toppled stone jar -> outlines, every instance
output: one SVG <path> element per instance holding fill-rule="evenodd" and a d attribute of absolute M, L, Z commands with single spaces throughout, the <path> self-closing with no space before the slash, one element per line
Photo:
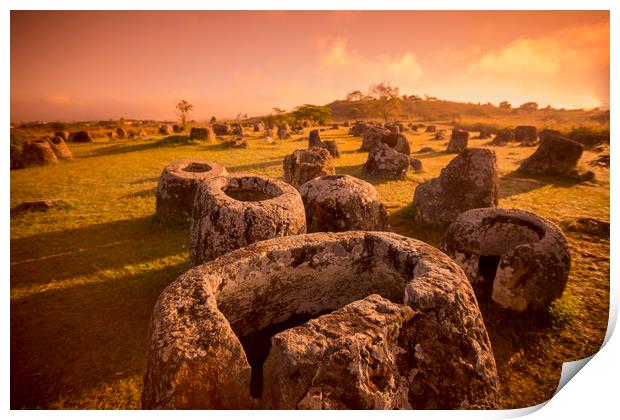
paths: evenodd
<path fill-rule="evenodd" d="M 454 259 L 463 269 L 479 295 L 484 298 L 490 296 L 493 301 L 503 307 L 518 311 L 546 309 L 553 301 L 561 296 L 567 283 L 570 267 L 570 255 L 566 239 L 559 227 L 538 215 L 518 209 L 480 208 L 465 212 L 447 229 L 440 248 Z"/>
<path fill-rule="evenodd" d="M 188 271 L 173 282 L 162 292 L 154 308 L 149 329 L 147 361 L 142 398 L 143 409 L 233 409 L 256 408 L 279 409 L 312 408 L 387 409 L 489 409 L 498 407 L 498 376 L 488 336 L 471 286 L 460 268 L 444 254 L 422 242 L 391 233 L 355 232 L 306 234 L 263 241 L 235 251 Z"/>
<path fill-rule="evenodd" d="M 194 204 L 193 220 L 191 228 L 190 263 L 194 266 L 255 242 L 277 237 L 306 233 L 306 218 L 303 203 L 298 191 L 293 187 L 285 182 L 261 176 L 248 174 L 216 178 L 199 186 Z"/>
<path fill-rule="evenodd" d="M 199 183 L 209 179 L 227 174 L 226 168 L 214 162 L 186 160 L 181 160 L 173 163 L 166 166 L 159 177 L 156 196 L 156 214 L 161 218 L 170 220 L 181 219 L 192 214 L 195 196 Z"/>
<path fill-rule="evenodd" d="M 520 163 L 519 171 L 526 174 L 535 175 L 565 175 L 575 168 L 583 152 L 583 147 L 580 143 L 563 137 L 553 136 L 544 138 L 533 154 Z"/>
<path fill-rule="evenodd" d="M 370 183 L 349 175 L 329 175 L 315 178 L 303 184 L 299 189 L 306 211 L 306 221 L 308 232 L 336 232 L 352 230 L 375 230 L 379 231 L 387 229 L 388 224 L 386 208 L 383 204 L 377 191 Z"/>

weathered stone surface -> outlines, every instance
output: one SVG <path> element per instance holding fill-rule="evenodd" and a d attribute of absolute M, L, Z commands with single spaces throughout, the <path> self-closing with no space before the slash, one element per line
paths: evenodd
<path fill-rule="evenodd" d="M 148 139 L 148 135 L 146 131 L 144 129 L 140 129 L 137 133 L 135 137 L 135 138 L 140 140 L 144 140 Z"/>
<path fill-rule="evenodd" d="M 54 136 L 55 137 L 61 137 L 64 141 L 68 141 L 70 136 L 70 132 L 68 131 L 55 131 Z"/>
<path fill-rule="evenodd" d="M 121 127 L 117 127 L 115 130 L 116 134 L 119 139 L 127 139 L 128 137 L 127 130 L 124 129 L 126 128 Z"/>
<path fill-rule="evenodd" d="M 381 138 L 381 142 L 388 145 L 396 151 L 403 154 L 409 156 L 411 152 L 409 142 L 406 136 L 402 134 L 396 133 L 391 133 L 386 135 Z"/>
<path fill-rule="evenodd" d="M 290 129 L 288 125 L 289 124 L 282 124 L 278 126 L 277 135 L 280 140 L 282 140 L 290 138 Z"/>
<path fill-rule="evenodd" d="M 431 147 L 426 146 L 419 149 L 417 153 L 429 153 L 436 152 L 434 151 L 436 150 Z"/>
<path fill-rule="evenodd" d="M 577 183 L 581 183 L 594 181 L 596 177 L 594 172 L 590 171 L 586 171 L 581 173 L 579 171 L 575 170 L 570 170 L 566 175 L 567 179 Z"/>
<path fill-rule="evenodd" d="M 233 135 L 238 136 L 242 136 L 243 134 L 243 129 L 241 125 L 239 124 L 235 124 L 232 126 L 231 133 Z"/>
<path fill-rule="evenodd" d="M 444 226 L 452 222 L 462 213 L 470 209 L 482 207 L 493 207 L 497 205 L 499 192 L 499 175 L 495 153 L 487 149 L 467 148 L 451 161 L 446 167 L 441 170 L 440 176 L 418 185 L 415 191 L 413 203 L 416 223 Z"/>
<path fill-rule="evenodd" d="M 467 147 L 468 143 L 469 135 L 467 131 L 457 129 L 453 129 L 449 143 L 447 147 L 447 153 L 459 153 Z"/>
<path fill-rule="evenodd" d="M 418 173 L 422 171 L 423 169 L 423 165 L 421 160 L 416 158 L 410 157 L 410 165 L 412 169 L 415 173 Z"/>
<path fill-rule="evenodd" d="M 308 141 L 309 139 L 309 148 L 316 147 L 320 147 L 321 143 L 322 143 L 319 130 L 318 129 L 314 129 L 310 131 Z"/>
<path fill-rule="evenodd" d="M 583 233 L 608 239 L 610 238 L 610 222 L 604 220 L 588 217 L 580 217 L 572 219 L 563 220 L 561 224 L 563 229 L 567 231 Z"/>
<path fill-rule="evenodd" d="M 21 203 L 14 209 L 12 211 L 22 212 L 23 211 L 34 211 L 45 212 L 52 208 L 59 206 L 66 206 L 67 204 L 65 201 L 56 199 L 45 199 L 47 200 L 26 201 Z"/>
<path fill-rule="evenodd" d="M 43 166 L 58 163 L 58 159 L 52 148 L 47 140 L 35 140 L 24 143 L 22 151 L 22 159 L 24 167 L 37 166 Z"/>
<path fill-rule="evenodd" d="M 511 130 L 501 130 L 499 131 L 498 131 L 495 137 L 491 142 L 490 144 L 492 145 L 499 146 L 503 146 L 511 142 L 515 142 L 515 136 L 513 131 Z"/>
<path fill-rule="evenodd" d="M 174 134 L 174 130 L 173 125 L 169 124 L 163 124 L 159 127 L 158 132 L 161 135 L 170 135 Z"/>
<path fill-rule="evenodd" d="M 487 129 L 484 128 L 479 131 L 478 139 L 487 139 L 491 138 L 492 134 L 492 132 L 488 129 Z"/>
<path fill-rule="evenodd" d="M 210 141 L 215 140 L 215 133 L 211 127 L 192 127 L 190 130 L 189 140 L 193 140 Z"/>
<path fill-rule="evenodd" d="M 440 130 L 435 133 L 434 139 L 437 140 L 445 140 L 446 135 L 444 130 Z"/>
<path fill-rule="evenodd" d="M 388 130 L 393 133 L 397 133 L 396 134 L 400 133 L 400 127 L 396 124 L 388 124 L 384 127 Z"/>
<path fill-rule="evenodd" d="M 331 155 L 335 158 L 339 158 L 340 156 L 340 152 L 336 140 L 326 140 L 324 141 L 323 141 L 320 147 L 322 147 L 329 151 Z"/>
<path fill-rule="evenodd" d="M 290 155 L 286 156 L 283 163 L 284 175 L 284 181 L 298 188 L 303 184 L 308 181 L 319 176 L 326 175 L 334 175 L 336 172 L 333 160 L 330 152 L 324 148 L 318 147 L 312 147 L 307 150 L 296 150 Z"/>
<path fill-rule="evenodd" d="M 409 156 L 411 152 L 409 143 L 406 136 L 386 130 L 377 128 L 370 128 L 364 133 L 362 146 L 360 150 L 368 151 L 372 151 L 379 147 L 381 144 L 385 144 L 392 148 L 398 152 Z"/>
<path fill-rule="evenodd" d="M 48 142 L 54 153 L 58 159 L 71 160 L 73 159 L 73 155 L 71 151 L 65 142 L 61 137 L 57 136 L 50 139 L 46 139 Z"/>
<path fill-rule="evenodd" d="M 351 126 L 349 132 L 352 136 L 361 137 L 367 129 L 371 128 L 368 124 L 362 123 L 356 123 Z"/>
<path fill-rule="evenodd" d="M 434 125 L 430 125 L 426 127 L 425 132 L 430 133 L 432 133 L 436 132 L 436 126 Z"/>
<path fill-rule="evenodd" d="M 369 127 L 362 133 L 362 144 L 360 150 L 365 151 L 371 151 L 377 148 L 382 142 L 383 136 L 390 134 L 389 130 L 384 129 L 376 127 Z"/>
<path fill-rule="evenodd" d="M 159 177 L 156 196 L 156 214 L 160 217 L 165 219 L 174 220 L 181 219 L 192 215 L 195 195 L 199 184 L 204 181 L 211 179 L 215 177 L 227 174 L 226 168 L 214 162 L 199 161 L 191 160 L 180 160 L 166 166 Z"/>
<path fill-rule="evenodd" d="M 536 175 L 552 175 L 567 174 L 574 169 L 583 152 L 583 146 L 575 141 L 561 137 L 548 137 L 542 141 L 534 153 L 523 161 L 520 165 L 519 171 L 527 174 Z"/>
<path fill-rule="evenodd" d="M 235 138 L 224 142 L 220 145 L 224 148 L 234 148 L 245 149 L 249 147 L 247 140 L 241 137 L 237 137 Z"/>
<path fill-rule="evenodd" d="M 538 137 L 537 128 L 533 126 L 517 126 L 514 130 L 515 140 L 519 142 L 524 146 L 531 146 L 535 145 Z"/>
<path fill-rule="evenodd" d="M 556 137 L 562 137 L 562 133 L 560 131 L 551 129 L 544 129 L 540 131 L 539 136 L 540 140 L 542 141 L 547 138 Z"/>
<path fill-rule="evenodd" d="M 216 178 L 200 185 L 195 200 L 191 233 L 190 264 L 194 266 L 255 242 L 277 237 L 306 233 L 306 220 L 303 202 L 299 193 L 294 187 L 282 181 L 256 175 L 236 175 Z"/>
<path fill-rule="evenodd" d="M 219 136 L 222 135 L 229 135 L 230 133 L 230 126 L 227 124 L 221 124 L 217 123 L 212 125 L 212 128 L 215 134 Z"/>
<path fill-rule="evenodd" d="M 309 139 L 309 148 L 318 147 L 328 150 L 332 157 L 336 158 L 340 157 L 340 152 L 336 140 L 329 140 L 321 141 L 320 133 L 318 129 L 310 130 L 308 141 Z"/>
<path fill-rule="evenodd" d="M 16 169 L 20 169 L 24 167 L 24 162 L 22 152 L 19 147 L 15 144 L 11 144 L 10 147 L 10 169 L 12 170 Z"/>
<path fill-rule="evenodd" d="M 363 175 L 378 177 L 388 179 L 405 179 L 410 164 L 408 156 L 399 152 L 383 143 L 368 154 L 368 158 L 362 169 Z"/>
<path fill-rule="evenodd" d="M 486 330 L 471 286 L 458 266 L 444 254 L 420 241 L 385 232 L 344 232 L 290 236 L 257 243 L 232 252 L 189 271 L 170 284 L 159 297 L 152 314 L 149 330 L 149 342 L 142 400 L 143 408 L 229 408 L 378 408 L 451 409 L 497 408 L 499 399 L 496 367 Z M 304 321 L 329 312 L 333 312 L 309 322 Z"/>
<path fill-rule="evenodd" d="M 375 188 L 367 182 L 349 175 L 327 175 L 315 178 L 303 184 L 299 189 L 304 205 L 306 213 L 306 223 L 308 232 L 336 232 L 352 230 L 358 230 L 379 231 L 386 230 L 388 226 L 386 209 L 382 202 L 380 197 Z"/>
<path fill-rule="evenodd" d="M 89 132 L 85 131 L 76 131 L 78 132 L 74 132 L 70 133 L 68 142 L 91 142 L 92 138 Z"/>
<path fill-rule="evenodd" d="M 567 242 L 561 230 L 551 222 L 535 214 L 517 209 L 481 208 L 467 211 L 459 216 L 448 228 L 440 246 L 450 256 L 460 265 L 482 298 L 490 296 L 493 301 L 503 307 L 518 311 L 546 309 L 554 300 L 561 296 L 566 285 L 570 269 L 570 255 Z"/>

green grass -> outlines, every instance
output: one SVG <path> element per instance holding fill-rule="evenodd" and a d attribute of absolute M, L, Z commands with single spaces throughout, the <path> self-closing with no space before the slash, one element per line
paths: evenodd
<path fill-rule="evenodd" d="M 156 179 L 167 162 L 188 158 L 218 161 L 231 172 L 248 172 L 281 178 L 283 156 L 308 145 L 298 137 L 272 146 L 252 137 L 248 150 L 224 150 L 216 143 L 169 143 L 157 138 L 147 141 L 100 141 L 89 144 L 69 144 L 77 159 L 54 166 L 11 171 L 11 209 L 26 200 L 49 198 L 63 199 L 68 205 L 45 212 L 24 212 L 11 215 L 11 408 L 138 408 L 146 348 L 147 327 L 152 307 L 162 289 L 188 267 L 189 225 L 161 226 L 154 218 Z M 521 407 L 537 404 L 551 397 L 558 383 L 562 362 L 592 355 L 601 345 L 607 325 L 609 294 L 609 240 L 568 233 L 574 266 L 564 295 L 549 313 L 516 318 L 484 302 L 480 303 L 490 335 L 502 383 L 503 407 Z M 532 153 L 534 148 L 495 147 L 502 176 L 500 207 L 516 207 L 534 211 L 557 222 L 567 218 L 589 216 L 609 220 L 609 169 L 584 167 L 597 173 L 597 182 L 574 186 L 558 180 L 524 179 L 513 174 L 520 160 Z M 442 153 L 446 141 L 436 141 L 428 133 L 409 134 L 414 152 L 427 145 L 438 152 L 412 155 L 423 160 L 424 173 L 410 173 L 404 181 L 372 180 L 388 209 L 392 231 L 436 244 L 442 233 L 423 229 L 413 224 L 411 204 L 415 185 L 435 176 L 455 156 Z M 361 140 L 347 136 L 345 129 L 323 132 L 322 136 L 337 138 L 343 156 L 336 160 L 337 172 L 361 177 L 361 168 L 368 154 L 357 151 Z M 586 151 L 581 162 L 591 161 L 596 154 Z M 471 140 L 471 146 L 484 145 L 486 140 Z"/>

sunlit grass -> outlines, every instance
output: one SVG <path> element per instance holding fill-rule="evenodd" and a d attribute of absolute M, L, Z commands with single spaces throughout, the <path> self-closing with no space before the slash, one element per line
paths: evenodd
<path fill-rule="evenodd" d="M 163 144 L 158 136 L 146 141 L 98 141 L 91 144 L 70 144 L 77 159 L 60 165 L 11 171 L 11 209 L 26 200 L 53 198 L 65 200 L 69 205 L 46 212 L 27 212 L 11 215 L 11 404 L 13 408 L 139 408 L 148 319 L 157 296 L 170 281 L 187 269 L 189 227 L 187 223 L 164 227 L 154 217 L 156 180 L 166 163 L 180 159 L 212 160 L 222 164 L 231 172 L 248 172 L 281 178 L 282 159 L 296 149 L 308 147 L 305 139 L 298 137 L 271 145 L 253 136 L 248 150 L 223 150 L 218 143 Z M 481 303 L 493 345 L 502 382 L 502 400 L 505 407 L 533 406 L 551 396 L 557 384 L 561 360 L 572 360 L 593 354 L 601 343 L 607 323 L 609 264 L 609 240 L 569 234 L 573 268 L 566 292 L 548 315 L 516 322 L 511 317 Z M 526 179 L 513 174 L 520 161 L 535 149 L 511 146 L 494 147 L 502 176 L 500 207 L 516 207 L 534 211 L 555 221 L 586 215 L 609 220 L 609 169 L 582 167 L 596 172 L 597 182 L 573 186 L 559 180 Z M 367 180 L 375 185 L 388 209 L 391 230 L 437 244 L 442 232 L 424 230 L 413 222 L 411 204 L 416 185 L 435 176 L 455 155 L 444 154 L 446 141 L 434 140 L 432 134 L 408 133 L 414 155 L 423 161 L 424 171 L 400 181 Z M 342 156 L 336 160 L 337 172 L 362 177 L 361 170 L 368 153 L 359 152 L 360 139 L 349 137 L 344 129 L 321 132 L 323 138 L 337 138 Z M 484 146 L 489 140 L 470 140 L 470 146 Z M 594 159 L 594 152 L 585 152 L 582 163 Z M 436 152 L 415 153 L 424 146 L 431 146 Z"/>

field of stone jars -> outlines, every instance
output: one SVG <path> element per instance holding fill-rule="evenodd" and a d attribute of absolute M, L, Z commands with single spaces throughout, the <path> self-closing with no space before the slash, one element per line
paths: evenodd
<path fill-rule="evenodd" d="M 600 348 L 607 326 L 609 295 L 609 167 L 600 163 L 606 147 L 586 147 L 555 132 L 524 126 L 508 132 L 469 132 L 439 123 L 421 122 L 390 125 L 348 122 L 320 127 L 198 126 L 183 134 L 164 124 L 152 135 L 142 131 L 134 139 L 92 140 L 87 134 L 58 133 L 11 151 L 11 163 L 25 167 L 11 172 L 11 408 L 253 408 L 474 409 L 517 408 L 539 404 L 554 395 L 563 362 L 590 356 Z"/>

